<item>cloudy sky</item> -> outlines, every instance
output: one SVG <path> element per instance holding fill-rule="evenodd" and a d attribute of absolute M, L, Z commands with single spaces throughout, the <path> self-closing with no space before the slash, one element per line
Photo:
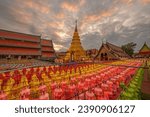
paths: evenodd
<path fill-rule="evenodd" d="M 0 0 L 0 29 L 4 29 L 9 30 L 26 33 L 37 35 L 42 35 L 43 38 L 52 39 L 54 43 L 55 51 L 65 51 L 69 48 L 73 33 L 74 32 L 75 22 L 76 18 L 78 21 L 78 28 L 82 44 L 84 49 L 88 49 L 95 48 L 99 49 L 103 39 L 105 38 L 107 41 L 120 46 L 129 42 L 133 42 L 137 43 L 136 51 L 138 51 L 145 41 L 146 41 L 150 47 L 150 0 Z"/>

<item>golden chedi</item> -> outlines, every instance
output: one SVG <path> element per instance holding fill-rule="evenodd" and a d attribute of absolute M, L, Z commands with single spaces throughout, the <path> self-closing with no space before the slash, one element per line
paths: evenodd
<path fill-rule="evenodd" d="M 73 37 L 70 48 L 69 49 L 67 52 L 67 53 L 64 59 L 65 59 L 66 62 L 78 61 L 82 61 L 86 59 L 86 55 L 84 50 L 81 44 L 80 39 L 77 28 L 77 20 L 76 22 L 75 31 Z"/>

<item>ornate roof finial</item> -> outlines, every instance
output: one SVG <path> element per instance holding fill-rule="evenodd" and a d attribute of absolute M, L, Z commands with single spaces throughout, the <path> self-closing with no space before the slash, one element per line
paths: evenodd
<path fill-rule="evenodd" d="M 103 38 L 102 41 L 103 44 L 106 44 L 107 42 L 106 38 Z"/>
<path fill-rule="evenodd" d="M 76 24 L 75 28 L 75 32 L 78 32 L 77 27 L 77 19 L 75 22 Z"/>

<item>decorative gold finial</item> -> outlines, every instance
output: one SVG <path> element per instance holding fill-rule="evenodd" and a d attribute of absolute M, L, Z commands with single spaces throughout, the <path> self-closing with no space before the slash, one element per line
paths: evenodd
<path fill-rule="evenodd" d="M 75 28 L 75 32 L 78 32 L 77 27 L 77 19 L 75 22 L 76 24 Z"/>

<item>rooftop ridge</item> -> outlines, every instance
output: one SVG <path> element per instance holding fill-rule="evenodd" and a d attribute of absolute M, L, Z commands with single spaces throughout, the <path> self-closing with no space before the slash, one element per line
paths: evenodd
<path fill-rule="evenodd" d="M 37 35 L 25 33 L 14 31 L 12 31 L 4 29 L 0 29 L 0 31 L 4 31 L 14 33 L 26 35 L 30 36 L 41 37 L 40 35 Z"/>

